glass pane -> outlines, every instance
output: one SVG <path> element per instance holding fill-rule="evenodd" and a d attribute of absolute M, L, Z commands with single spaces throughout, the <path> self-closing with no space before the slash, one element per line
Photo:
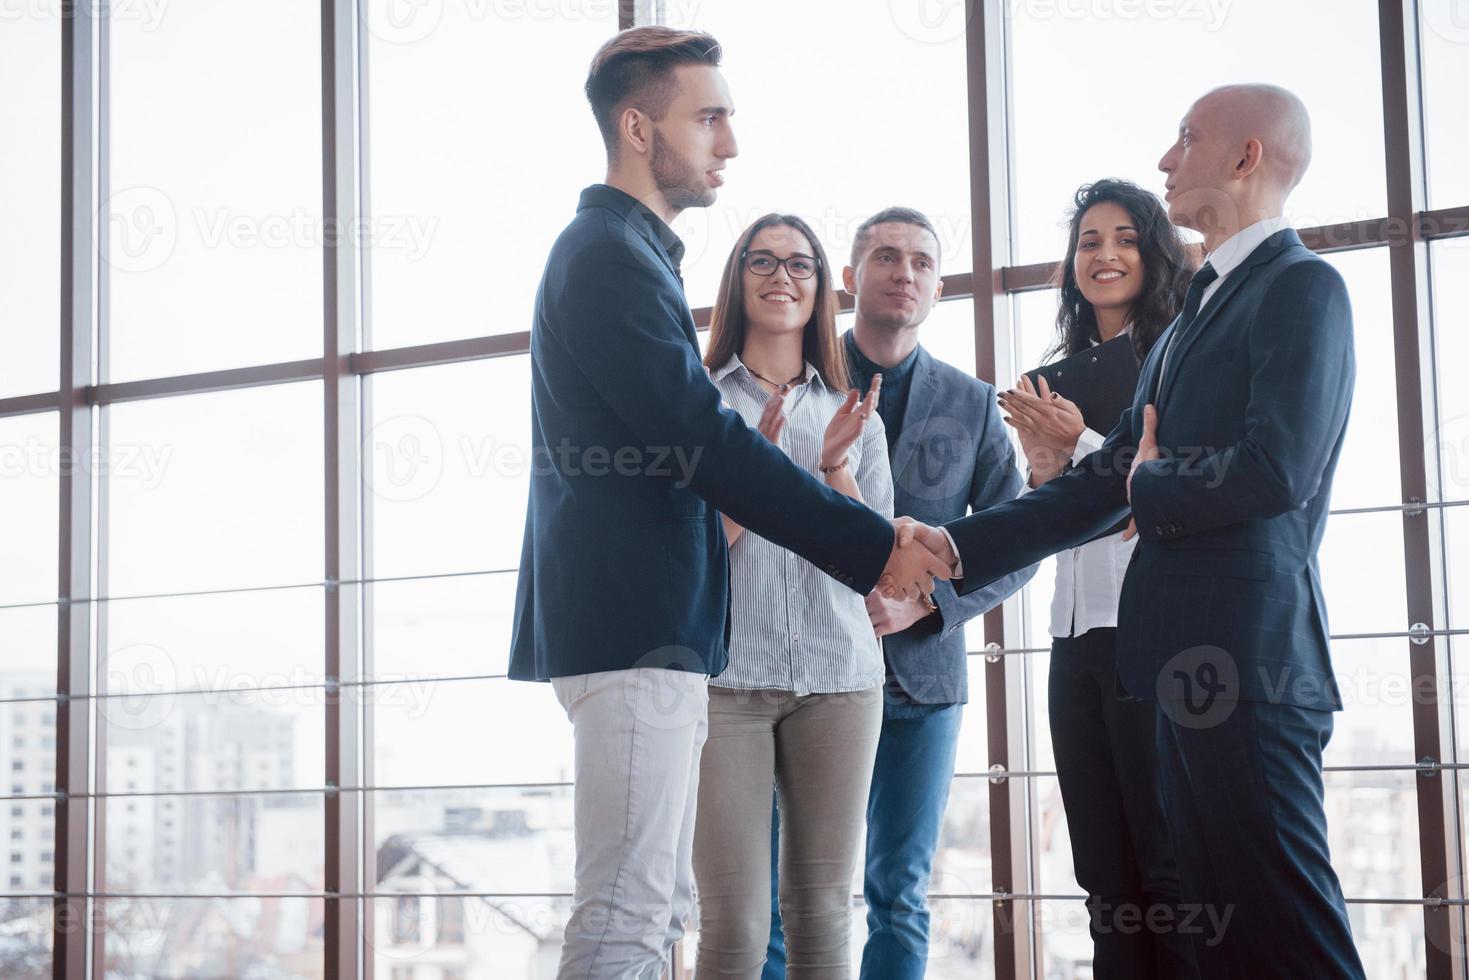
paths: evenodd
<path fill-rule="evenodd" d="M 57 598 L 59 531 L 59 479 L 63 463 L 59 447 L 58 416 L 53 412 L 0 419 L 0 512 L 7 516 L 0 524 L 0 604 L 53 601 Z"/>
<path fill-rule="evenodd" d="M 1416 785 L 1416 771 L 1374 771 L 1325 772 L 1325 805 L 1332 862 L 1347 898 L 1422 898 Z M 1362 935 L 1354 918 L 1354 933 L 1360 942 Z"/>
<path fill-rule="evenodd" d="M 573 746 L 572 728 L 549 685 L 504 680 L 407 682 L 379 686 L 373 697 L 374 763 L 373 786 L 398 786 L 568 781 L 572 780 Z"/>
<path fill-rule="evenodd" d="M 102 689 L 112 693 L 151 693 L 171 691 L 216 690 L 322 683 L 324 666 L 324 594 L 320 587 L 266 591 L 112 601 L 101 607 L 106 614 L 106 650 L 101 667 Z"/>
<path fill-rule="evenodd" d="M 25 893 L 50 892 L 53 888 L 55 833 L 54 804 L 47 800 L 0 800 L 0 855 L 0 893 Z M 11 773 L 15 761 L 39 762 L 37 756 L 41 753 L 39 733 L 32 732 L 25 735 L 7 733 L 4 737 L 9 744 L 0 747 L 0 761 L 5 773 Z M 4 964 L 5 945 L 0 942 L 0 964 Z M 13 747 L 16 741 L 26 743 L 20 748 Z M 0 909 L 7 903 L 0 899 Z M 48 753 L 54 756 L 54 747 Z"/>
<path fill-rule="evenodd" d="M 1438 404 L 1436 443 L 1438 447 L 1442 500 L 1469 501 L 1469 385 L 1463 384 L 1460 375 L 1469 360 L 1469 238 L 1431 243 L 1430 253 L 1432 292 L 1431 296 Z"/>
<path fill-rule="evenodd" d="M 871 214 L 893 204 L 915 207 L 930 217 L 940 240 L 942 273 L 965 272 L 972 268 L 968 134 L 965 113 L 967 86 L 963 4 L 939 5 L 936 18 L 921 5 L 874 0 L 792 3 L 721 1 L 663 5 L 662 23 L 708 30 L 722 43 L 725 74 L 738 112 L 732 121 L 742 154 L 729 165 L 728 182 L 714 208 L 686 210 L 674 226 L 689 246 L 684 265 L 689 301 L 696 306 L 712 305 L 724 261 L 742 229 L 771 209 L 794 212 L 811 223 L 834 265 L 847 265 L 856 227 Z M 877 126 L 825 124 L 857 112 Z"/>
<path fill-rule="evenodd" d="M 1092 941 L 1089 932 L 1089 915 L 1083 900 L 1071 901 L 1047 901 L 1027 903 L 1036 937 L 1035 947 L 1039 961 L 1037 977 L 1089 977 L 1093 954 Z"/>
<path fill-rule="evenodd" d="M 1445 208 L 1469 205 L 1469 132 L 1463 124 L 1462 94 L 1469 89 L 1469 58 L 1465 57 L 1465 46 L 1469 44 L 1469 12 L 1460 0 L 1431 0 L 1417 6 L 1422 20 L 1420 57 L 1423 86 L 1425 139 L 1427 152 L 1429 208 Z"/>
<path fill-rule="evenodd" d="M 995 980 L 995 955 L 993 947 L 994 905 L 989 899 L 947 898 L 929 900 L 931 918 L 926 980 Z M 865 913 L 859 905 L 855 920 L 865 936 Z"/>
<path fill-rule="evenodd" d="M 1406 631 L 1408 627 L 1402 517 L 1397 511 L 1361 514 L 1338 514 L 1328 518 L 1318 557 L 1322 587 L 1328 611 L 1328 626 L 1332 635 L 1397 631 Z M 1363 574 L 1364 569 L 1371 569 L 1371 575 Z"/>
<path fill-rule="evenodd" d="M 572 794 L 570 788 L 522 790 L 440 790 L 372 793 L 378 891 L 465 891 L 519 893 L 571 893 L 574 883 Z"/>
<path fill-rule="evenodd" d="M 147 977 L 151 980 L 227 980 L 231 978 L 268 977 L 272 980 L 325 980 L 323 942 L 324 904 L 321 898 L 238 898 L 185 898 L 169 899 L 115 898 L 97 902 L 106 933 L 104 968 L 109 977 Z"/>
<path fill-rule="evenodd" d="M 118 797 L 105 800 L 107 892 L 316 892 L 324 889 L 324 798 L 320 795 L 271 795 Z M 130 775 L 154 762 L 145 752 L 128 751 L 123 767 Z"/>
<path fill-rule="evenodd" d="M 371 899 L 367 913 L 367 955 L 372 958 L 377 980 L 415 980 L 432 977 L 454 980 L 477 978 L 537 978 L 554 976 L 560 955 L 564 927 L 570 913 L 570 898 L 462 897 L 429 894 Z"/>
<path fill-rule="evenodd" d="M 1300 95 L 1311 113 L 1314 163 L 1291 198 L 1289 216 L 1300 227 L 1361 219 L 1386 214 L 1377 6 L 1372 0 L 1306 0 L 1283 7 L 1268 0 L 1240 0 L 1225 7 L 1197 5 L 1092 8 L 1092 16 L 1069 16 L 1064 5 L 1018 3 L 1010 16 L 1013 165 L 1011 169 L 1016 221 L 1015 262 L 1023 264 L 1059 259 L 1065 251 L 1064 213 L 1078 185 L 1107 176 L 1128 178 L 1161 195 L 1165 181 L 1156 164 L 1175 139 L 1178 124 L 1194 99 L 1216 86 L 1247 80 L 1280 84 Z M 1303 47 L 1298 39 L 1316 34 L 1325 18 L 1333 27 L 1331 44 Z M 1093 95 L 1100 90 L 1118 94 L 1119 102 L 1102 111 Z M 1183 79 L 1187 82 L 1159 84 L 1159 79 Z"/>
<path fill-rule="evenodd" d="M 61 142 L 61 7 L 43 4 L 14 6 L 7 11 L 4 31 L 0 33 L 0 92 L 25 93 L 25 97 L 0 100 L 0 131 L 6 134 L 7 152 L 0 156 L 0 213 L 7 217 L 0 225 L 0 294 L 6 302 L 5 355 L 0 361 L 0 397 L 51 391 L 58 388 L 60 321 Z"/>
<path fill-rule="evenodd" d="M 13 796 L 49 794 L 55 791 L 56 739 L 56 703 L 52 700 L 0 703 L 0 794 Z M 37 688 L 33 689 L 8 680 L 0 688 L 10 697 L 33 696 L 54 688 L 54 674 L 48 683 L 36 675 Z M 28 810 L 20 814 L 7 810 L 14 816 L 36 821 L 50 816 L 49 801 L 40 801 L 46 808 L 45 812 Z M 42 869 L 29 863 L 25 872 L 28 885 Z M 7 807 L 27 805 L 23 800 L 2 804 Z"/>
<path fill-rule="evenodd" d="M 1411 642 L 1404 639 L 1339 640 L 1332 643 L 1332 663 L 1345 709 L 1334 715 L 1334 733 L 1323 756 L 1325 766 L 1411 765 L 1416 762 L 1412 713 L 1415 697 L 1409 665 Z M 1446 686 L 1440 696 L 1449 697 Z"/>
<path fill-rule="evenodd" d="M 370 338 L 378 349 L 530 329 L 535 289 L 552 242 L 574 215 L 581 189 L 601 179 L 606 161 L 602 143 L 582 88 L 593 53 L 618 30 L 616 4 L 404 4 L 375 0 L 366 4 L 371 218 L 367 229 L 372 245 Z M 487 269 L 497 284 L 489 303 L 485 291 Z M 528 90 L 525 68 L 535 65 L 535 81 Z"/>
<path fill-rule="evenodd" d="M 56 668 L 58 613 L 56 605 L 41 605 L 0 610 L 0 697 L 7 698 L 21 696 L 48 695 L 55 692 L 57 676 Z M 23 695 L 12 693 L 18 689 L 27 692 Z"/>
<path fill-rule="evenodd" d="M 1035 866 L 1039 869 L 1038 890 L 1041 894 L 1060 895 L 1079 895 L 1084 894 L 1075 879 L 1072 851 L 1058 777 L 1050 776 L 1015 779 L 1014 783 L 1016 790 L 1031 793 L 1032 817 L 1031 829 Z"/>
<path fill-rule="evenodd" d="M 517 575 L 510 573 L 372 583 L 369 606 L 374 678 L 406 678 L 500 674 L 507 673 Z"/>
<path fill-rule="evenodd" d="M 209 590 L 320 581 L 323 567 L 323 461 L 320 383 L 308 382 L 115 404 L 107 408 L 111 428 L 107 518 L 109 595 Z"/>
<path fill-rule="evenodd" d="M 369 378 L 372 430 L 366 435 L 372 575 L 382 577 L 516 568 L 519 564 L 531 467 L 529 357 L 524 355 L 375 375 Z"/>
<path fill-rule="evenodd" d="M 15 980 L 50 980 L 52 972 L 53 907 L 50 899 L 0 899 L 0 926 L 8 940 L 0 951 L 0 969 L 6 977 Z"/>
<path fill-rule="evenodd" d="M 1424 913 L 1418 905 L 1350 904 L 1348 910 L 1354 943 L 1363 962 L 1365 975 L 1369 977 L 1417 977 L 1426 975 L 1426 947 L 1424 929 Z"/>
<path fill-rule="evenodd" d="M 1356 379 L 1346 438 L 1334 477 L 1330 506 L 1334 509 L 1390 505 L 1402 500 L 1399 452 L 1395 356 L 1388 255 L 1385 247 L 1324 256 L 1345 278 L 1352 306 L 1356 364 Z"/>
<path fill-rule="evenodd" d="M 116 793 L 131 792 L 229 791 L 323 787 L 325 780 L 325 693 L 320 687 L 294 690 L 237 691 L 196 694 L 147 694 L 98 699 L 100 722 L 106 725 L 107 791 Z"/>
<path fill-rule="evenodd" d="M 231 3 L 198 3 L 110 17 L 110 182 L 104 208 L 110 300 L 104 381 L 152 377 L 320 356 L 322 331 L 321 130 L 319 8 L 286 0 L 266 0 L 245 17 Z"/>
<path fill-rule="evenodd" d="M 986 665 L 984 656 L 968 656 L 967 660 L 969 695 L 969 702 L 964 705 L 954 771 L 962 773 L 984 773 L 989 769 L 988 754 L 985 670 Z M 1018 661 L 1010 661 L 1013 666 Z"/>
<path fill-rule="evenodd" d="M 993 890 L 989 803 L 989 781 L 985 778 L 960 777 L 953 780 L 928 891 L 932 894 L 953 895 L 987 894 Z M 859 895 L 862 881 L 859 873 L 857 881 Z"/>

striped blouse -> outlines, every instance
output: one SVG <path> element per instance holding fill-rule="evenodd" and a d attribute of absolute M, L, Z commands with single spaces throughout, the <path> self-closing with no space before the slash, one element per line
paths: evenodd
<path fill-rule="evenodd" d="M 858 691 L 882 685 L 885 675 L 881 649 L 867 614 L 863 597 L 843 586 L 800 557 L 746 530 L 730 549 L 732 616 L 729 667 L 710 682 L 713 686 L 741 689 L 780 689 L 801 695 Z M 819 479 L 820 453 L 825 428 L 846 397 L 846 391 L 828 387 L 808 361 L 805 382 L 787 393 L 780 448 L 797 464 Z M 883 423 L 875 412 L 849 452 L 849 465 L 866 504 L 890 519 L 893 513 L 893 489 Z M 736 356 L 711 374 L 726 403 L 754 428 L 770 395 Z"/>

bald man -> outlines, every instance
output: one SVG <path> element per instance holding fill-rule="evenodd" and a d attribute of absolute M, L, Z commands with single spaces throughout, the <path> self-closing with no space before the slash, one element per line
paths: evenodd
<path fill-rule="evenodd" d="M 1282 216 L 1285 201 L 1311 162 L 1310 123 L 1301 100 L 1277 86 L 1237 85 L 1210 91 L 1189 109 L 1161 162 L 1171 221 L 1202 233 L 1207 260 L 1191 282 L 1182 314 L 1158 340 L 1142 369 L 1134 402 L 1101 448 L 1070 471 L 1022 497 L 935 529 L 911 524 L 901 533 L 947 551 L 959 595 L 1102 533 L 1131 511 L 1136 547 L 1122 587 L 1117 626 L 1119 695 L 1158 701 L 1160 781 L 1178 863 L 1184 911 L 1175 923 L 1139 916 L 1144 927 L 1188 932 L 1203 978 L 1363 978 L 1338 880 L 1329 861 L 1321 766 L 1339 701 L 1317 559 L 1355 378 L 1351 310 L 1345 285 L 1334 268 L 1308 251 Z"/>

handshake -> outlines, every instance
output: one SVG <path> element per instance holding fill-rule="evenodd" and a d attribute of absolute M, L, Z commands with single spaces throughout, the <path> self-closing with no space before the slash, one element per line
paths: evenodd
<path fill-rule="evenodd" d="M 959 575 L 959 561 L 945 532 L 907 517 L 895 519 L 895 541 L 887 563 L 876 587 L 877 591 L 887 598 L 915 599 L 921 594 L 926 596 L 932 593 L 935 579 L 948 580 Z"/>

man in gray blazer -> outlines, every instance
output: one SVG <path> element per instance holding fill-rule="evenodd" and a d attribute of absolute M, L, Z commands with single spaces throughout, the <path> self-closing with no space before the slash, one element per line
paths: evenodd
<path fill-rule="evenodd" d="M 883 375 L 878 411 L 885 425 L 895 489 L 895 513 L 933 526 L 1017 497 L 1022 485 L 1014 449 L 1001 418 L 993 386 L 931 356 L 918 342 L 918 331 L 941 294 L 939 241 L 930 220 L 915 209 L 892 207 L 870 217 L 857 228 L 850 266 L 843 270 L 844 288 L 856 297 L 855 326 L 843 339 L 854 386 L 866 391 L 875 373 Z M 932 597 L 886 599 L 875 589 L 865 600 L 874 629 L 883 640 L 887 677 L 884 719 L 869 797 L 865 880 L 868 932 L 860 973 L 863 980 L 919 980 L 925 972 L 930 927 L 926 895 L 954 766 L 963 706 L 969 697 L 965 623 L 1001 603 L 1034 575 L 1035 565 L 960 597 L 948 582 L 937 582 Z M 775 915 L 764 980 L 784 977 L 779 918 Z"/>

